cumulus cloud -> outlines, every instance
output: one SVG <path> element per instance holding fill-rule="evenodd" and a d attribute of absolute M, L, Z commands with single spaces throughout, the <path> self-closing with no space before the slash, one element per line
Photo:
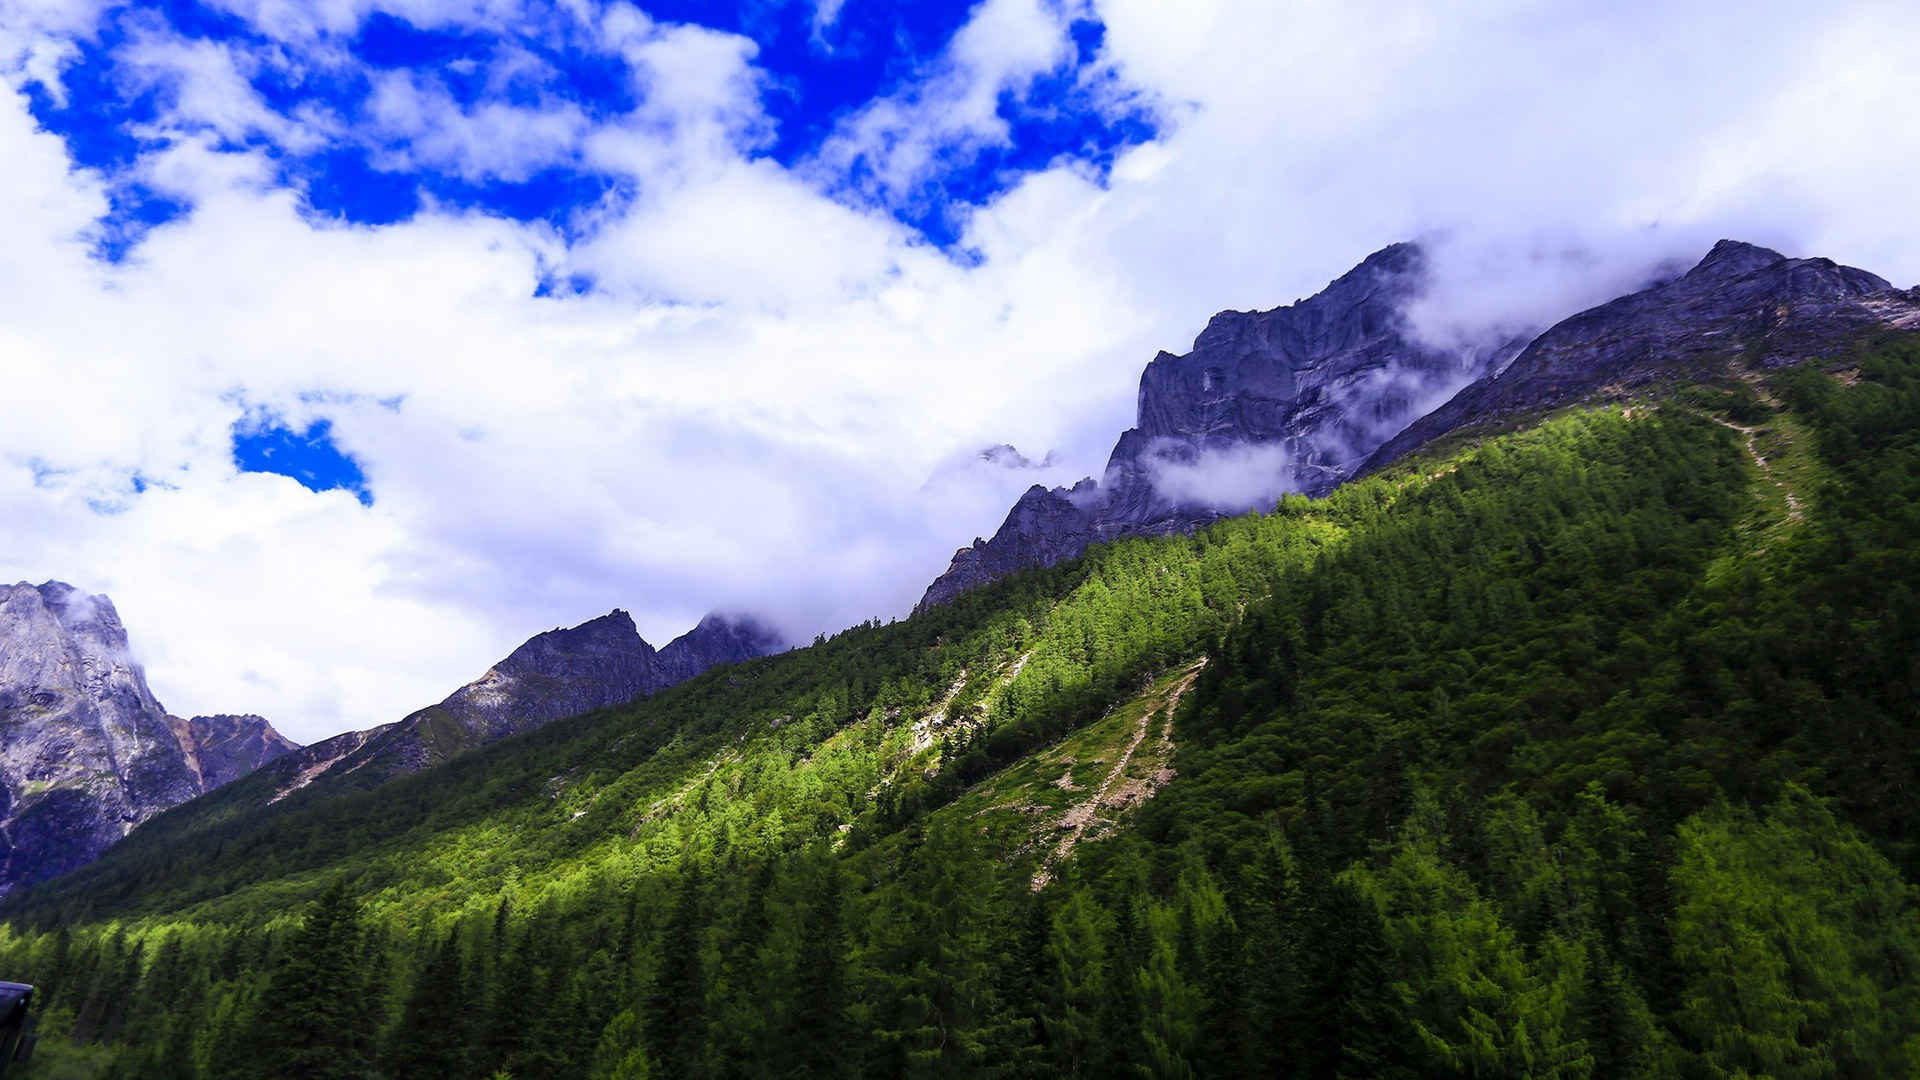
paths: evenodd
<path fill-rule="evenodd" d="M 527 108 L 490 100 L 462 106 L 439 81 L 408 72 L 393 71 L 377 74 L 366 110 L 373 134 L 385 148 L 377 160 L 384 167 L 398 172 L 424 166 L 445 170 L 468 180 L 522 181 L 542 169 L 573 161 L 590 124 L 579 106 L 551 101 Z"/>
<path fill-rule="evenodd" d="M 328 119 L 309 113 L 293 120 L 267 107 L 248 82 L 260 67 L 277 59 L 261 52 L 206 40 L 186 41 L 161 28 L 158 18 L 146 18 L 118 52 L 126 94 L 131 97 L 154 90 L 164 98 L 161 126 L 169 131 L 209 130 L 223 140 L 241 144 L 258 135 L 288 149 L 305 150 L 320 146 L 337 129 Z"/>
<path fill-rule="evenodd" d="M 1062 66 L 1075 50 L 1068 30 L 1074 17 L 1086 12 L 1077 5 L 1034 0 L 984 0 L 942 54 L 900 92 L 872 101 L 842 122 L 837 132 L 819 150 L 811 172 L 831 187 L 843 186 L 882 204 L 895 205 L 931 198 L 924 188 L 945 167 L 962 164 L 982 146 L 1005 145 L 1010 135 L 999 107 L 1002 94 L 1021 94 L 1033 80 Z"/>
<path fill-rule="evenodd" d="M 1904 282 L 1920 281 L 1920 227 L 1899 184 L 1920 158 L 1920 132 L 1893 121 L 1919 93 L 1914 26 L 1899 5 L 1764 3 L 1726 14 L 1682 4 L 1554 12 L 1518 0 L 1440 16 L 1414 5 L 1161 4 L 1108 0 L 1087 7 L 989 0 L 939 59 L 885 99 L 854 111 L 816 159 L 789 170 L 763 154 L 771 129 L 756 46 L 735 34 L 663 24 L 622 5 L 582 17 L 597 39 L 631 59 L 643 88 L 632 115 L 456 116 L 429 83 L 398 83 L 390 119 L 412 149 L 472 175 L 513 176 L 566 154 L 629 181 L 570 242 L 550 229 L 436 207 L 381 229 L 316 219 L 251 140 L 358 137 L 266 108 L 245 76 L 274 57 L 148 39 L 143 70 L 168 93 L 172 136 L 137 168 L 195 209 L 149 235 L 126 264 L 99 263 L 90 243 L 109 188 L 31 119 L 22 87 L 50 78 L 94 16 L 60 11 L 0 28 L 0 200 L 15 210 L 0 263 L 0 357 L 9 403 L 0 438 L 0 580 L 59 578 L 114 597 L 161 699 L 176 712 L 259 711 L 302 740 L 389 720 L 443 695 L 536 631 L 626 607 L 658 645 L 713 608 L 765 611 L 793 638 L 907 610 L 957 545 L 992 530 L 1034 471 L 986 468 L 931 485 L 943 462 L 995 443 L 1060 449 L 1051 483 L 1095 472 L 1131 414 L 1140 367 L 1160 347 L 1181 351 L 1217 309 L 1269 308 L 1309 294 L 1385 242 L 1432 236 L 1441 281 L 1420 325 L 1440 340 L 1551 320 L 1699 253 L 1723 232 L 1851 262 Z M 848 179 L 863 170 L 896 193 L 938 177 L 946 150 L 1003 138 L 994 103 L 1057 65 L 1078 16 L 1106 24 L 1099 70 L 1162 108 L 1163 136 L 1119 155 L 1106 177 L 1064 160 L 963 214 L 962 262 L 932 247 Z M 233 466 L 230 430 L 254 406 L 301 426 L 320 417 L 367 474 L 375 505 Z M 1169 463 L 1165 481 L 1230 510 L 1269 500 L 1286 462 L 1269 448 Z M 372 4 L 227 0 L 263 33 L 285 40 L 350 33 Z M 512 4 L 380 3 L 423 27 L 523 19 Z M 535 298 L 543 281 L 578 272 L 597 283 L 586 295 Z"/>

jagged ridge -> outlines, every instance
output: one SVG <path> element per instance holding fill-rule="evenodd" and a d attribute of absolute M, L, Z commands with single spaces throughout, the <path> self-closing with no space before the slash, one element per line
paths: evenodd
<path fill-rule="evenodd" d="M 1789 258 L 1773 250 L 1724 238 L 1685 275 L 1574 315 L 1539 335 L 1503 370 L 1479 380 L 1381 446 L 1361 470 L 1376 470 L 1423 444 L 1460 427 L 1573 401 L 1609 385 L 1623 389 L 1667 378 L 1697 378 L 1725 360 L 1753 350 L 1766 365 L 1785 365 L 1844 348 L 1873 328 L 1920 329 L 1920 290 L 1901 292 L 1876 275 L 1823 258 Z"/>

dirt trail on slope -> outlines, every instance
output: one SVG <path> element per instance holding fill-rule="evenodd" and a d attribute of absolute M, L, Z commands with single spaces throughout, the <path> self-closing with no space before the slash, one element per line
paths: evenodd
<path fill-rule="evenodd" d="M 1159 705 L 1144 710 L 1126 747 L 1095 791 L 1088 798 L 1069 807 L 1062 816 L 1057 827 L 1064 830 L 1032 878 L 1032 890 L 1039 891 L 1052 881 L 1054 868 L 1071 854 L 1090 825 L 1098 821 L 1101 807 L 1118 810 L 1146 800 L 1171 777 L 1171 770 L 1164 767 L 1173 750 L 1171 731 L 1175 711 L 1182 696 L 1190 688 L 1207 661 L 1203 658 L 1194 664 L 1168 689 Z M 1121 782 L 1136 751 L 1145 740 L 1156 717 L 1160 719 L 1162 727 L 1156 747 L 1161 753 L 1162 766 L 1151 779 Z"/>
<path fill-rule="evenodd" d="M 1803 520 L 1801 501 L 1785 481 L 1776 476 L 1767 457 L 1760 452 L 1757 442 L 1757 435 L 1766 430 L 1765 426 L 1748 426 L 1717 417 L 1708 417 L 1716 423 L 1742 434 L 1745 440 L 1745 449 L 1749 456 L 1774 485 L 1782 489 L 1788 509 L 1787 518 L 1790 522 Z M 1742 371 L 1736 376 L 1750 386 L 1761 403 L 1771 408 L 1779 408 L 1779 402 L 1771 395 L 1758 375 L 1752 372 Z M 1780 432 L 1782 439 L 1790 438 L 1785 432 Z"/>
<path fill-rule="evenodd" d="M 1755 463 L 1772 481 L 1776 487 L 1781 487 L 1788 506 L 1788 520 L 1798 521 L 1803 518 L 1800 500 L 1784 481 L 1775 477 L 1768 459 L 1759 450 L 1756 437 L 1764 428 L 1742 425 L 1715 417 L 1714 422 L 1744 435 L 1746 452 Z"/>

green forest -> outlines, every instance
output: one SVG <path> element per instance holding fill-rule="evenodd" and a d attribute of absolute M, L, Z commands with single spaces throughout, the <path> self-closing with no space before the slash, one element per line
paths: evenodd
<path fill-rule="evenodd" d="M 41 1074 L 124 1078 L 1157 1077 L 1920 1077 L 1920 339 L 1878 339 L 1843 360 L 1784 369 L 1733 366 L 1716 382 L 1667 386 L 1458 434 L 1381 473 L 1186 536 L 1120 541 L 897 623 L 860 625 L 804 649 L 715 671 L 650 699 L 552 724 L 416 775 L 298 793 L 262 811 L 248 780 L 152 820 L 96 864 L 11 899 L 0 915 L 0 972 L 41 987 Z"/>

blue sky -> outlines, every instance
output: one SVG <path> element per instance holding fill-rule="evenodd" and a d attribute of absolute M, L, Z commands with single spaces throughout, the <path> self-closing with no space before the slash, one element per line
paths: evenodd
<path fill-rule="evenodd" d="M 276 474 L 289 477 L 311 491 L 345 490 L 355 495 L 363 505 L 372 506 L 372 494 L 361 466 L 332 440 L 332 422 L 324 418 L 313 420 L 300 431 L 274 416 L 236 424 L 233 437 L 233 458 L 238 471 Z"/>
<path fill-rule="evenodd" d="M 143 182 L 135 166 L 164 142 L 142 133 L 179 102 L 185 77 L 134 60 L 143 43 L 161 40 L 182 53 L 213 46 L 238 60 L 241 77 L 279 124 L 202 120 L 222 150 L 263 152 L 274 161 L 274 180 L 300 193 L 310 213 L 358 224 L 385 225 L 408 220 L 431 198 L 438 206 L 551 225 L 570 239 L 592 231 L 596 211 L 631 196 L 635 180 L 589 162 L 563 137 L 536 161 L 507 168 L 458 169 L 407 153 L 416 132 L 382 130 L 376 98 L 396 77 L 469 113 L 495 107 L 533 115 L 573 109 L 588 123 L 614 121 L 637 110 L 648 94 L 641 71 L 584 26 L 606 10 L 537 5 L 482 25 L 419 26 L 402 15 L 374 9 L 348 30 L 279 37 L 231 12 L 185 0 L 108 9 L 89 37 L 78 39 L 58 84 L 29 87 L 34 119 L 66 141 L 75 162 L 112 177 L 110 212 L 100 221 L 99 252 L 106 260 L 124 259 L 148 229 L 192 212 L 191 203 Z M 743 151 L 795 169 L 816 158 L 839 125 L 868 103 L 909 90 L 935 67 L 974 5 L 950 2 L 899 4 L 849 0 L 827 13 L 809 2 L 657 3 L 645 9 L 655 20 L 711 28 L 750 41 L 766 124 L 741 138 Z M 876 205 L 955 257 L 966 212 L 1005 191 L 1025 173 L 1068 160 L 1102 173 L 1119 150 L 1154 137 L 1154 113 L 1100 66 L 1104 27 L 1092 14 L 1060 11 L 1072 48 L 1043 70 L 995 94 L 994 110 L 1005 136 L 985 143 L 958 131 L 931 149 L 938 164 L 904 185 L 877 180 L 883 164 L 861 154 L 812 171 L 814 181 L 837 198 Z M 331 128 L 326 138 L 309 138 L 313 127 Z"/>
<path fill-rule="evenodd" d="M 177 713 L 260 712 L 300 740 L 393 720 L 472 679 L 534 632 L 625 608 L 656 645 L 718 608 L 762 612 L 797 639 L 906 611 L 957 548 L 993 530 L 1022 489 L 1096 474 L 1133 412 L 1138 373 L 1159 349 L 1183 351 L 1215 311 L 1271 307 L 1310 294 L 1385 243 L 1425 237 L 1437 268 L 1417 329 L 1444 342 L 1545 325 L 1731 235 L 1920 282 L 1920 229 L 1908 187 L 1920 160 L 1920 129 L 1891 122 L 1920 98 L 1920 33 L 1907 2 L 1709 4 L 1229 0 L 980 0 L 976 3 L 602 4 L 584 0 L 0 0 L 0 200 L 11 214 L 0 256 L 0 366 L 9 406 L 0 434 L 0 580 L 61 580 L 114 597 L 160 699 Z M 1005 443 L 1044 467 L 979 457 Z"/>

